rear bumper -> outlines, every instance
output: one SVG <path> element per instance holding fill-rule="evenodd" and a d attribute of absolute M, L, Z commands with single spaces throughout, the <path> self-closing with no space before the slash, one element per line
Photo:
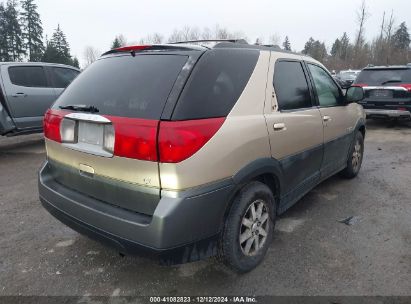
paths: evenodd
<path fill-rule="evenodd" d="M 56 182 L 50 173 L 46 162 L 39 172 L 39 189 L 40 199 L 44 207 L 55 217 L 68 226 L 81 233 L 115 247 L 122 253 L 141 254 L 160 259 L 166 264 L 175 264 L 198 260 L 216 254 L 218 237 L 222 226 L 224 216 L 234 185 L 228 180 L 212 185 L 180 192 L 164 192 L 161 199 L 152 216 L 147 215 L 120 208 L 89 197 L 67 188 Z"/>
<path fill-rule="evenodd" d="M 407 119 L 411 119 L 411 113 L 408 111 L 404 110 L 400 110 L 380 109 L 365 109 L 365 112 L 367 116 L 367 118 L 394 118 Z"/>

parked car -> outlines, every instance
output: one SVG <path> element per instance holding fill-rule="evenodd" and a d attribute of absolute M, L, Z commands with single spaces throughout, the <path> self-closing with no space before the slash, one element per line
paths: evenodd
<path fill-rule="evenodd" d="M 336 76 L 336 78 L 338 82 L 343 89 L 346 89 L 350 87 L 353 83 L 359 74 L 361 72 L 358 70 L 341 70 Z"/>
<path fill-rule="evenodd" d="M 398 66 L 367 67 L 361 72 L 354 84 L 355 85 L 363 88 L 365 92 L 365 99 L 360 102 L 365 110 L 367 117 L 371 118 L 410 119 L 411 117 L 411 64 L 408 65 Z"/>
<path fill-rule="evenodd" d="M 0 135 L 14 136 L 15 135 L 42 132 L 43 116 L 47 110 L 62 92 L 81 71 L 73 67 L 59 64 L 37 63 L 23 63 L 19 62 L 5 63 L 0 63 Z"/>
<path fill-rule="evenodd" d="M 211 48 L 187 44 L 179 44 L 124 47 L 107 52 L 74 80 L 44 117 L 47 158 L 39 173 L 39 193 L 42 204 L 50 213 L 75 230 L 113 245 L 124 253 L 146 253 L 170 264 L 189 262 L 217 254 L 231 267 L 240 272 L 250 271 L 261 262 L 272 240 L 276 217 L 284 212 L 321 181 L 339 172 L 350 178 L 356 177 L 360 169 L 364 151 L 365 119 L 362 107 L 354 102 L 362 99 L 363 91 L 360 87 L 350 88 L 345 96 L 324 66 L 312 58 L 268 47 L 222 41 Z"/>

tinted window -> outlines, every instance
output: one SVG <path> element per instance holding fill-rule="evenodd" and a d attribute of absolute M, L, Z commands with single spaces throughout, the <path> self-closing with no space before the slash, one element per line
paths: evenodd
<path fill-rule="evenodd" d="M 57 101 L 53 108 L 66 105 L 91 105 L 99 108 L 99 114 L 105 114 L 117 116 L 154 119 L 160 118 L 164 105 L 176 79 L 188 58 L 187 56 L 169 55 L 142 55 L 134 56 L 128 55 L 100 59 L 91 65 L 73 81 L 71 85 L 66 89 Z"/>
<path fill-rule="evenodd" d="M 214 49 L 206 52 L 200 59 L 196 65 L 184 89 L 175 109 L 173 116 L 174 120 L 195 119 L 213 117 L 220 117 L 227 116 L 243 91 L 253 71 L 259 56 L 259 51 L 255 51 L 235 49 Z"/>
<path fill-rule="evenodd" d="M 79 72 L 75 70 L 71 69 L 62 68 L 58 68 L 52 67 L 51 70 L 53 81 L 54 87 L 57 88 L 65 88 L 78 76 Z"/>
<path fill-rule="evenodd" d="M 371 85 L 371 86 L 386 85 L 393 85 L 401 83 L 407 83 L 407 84 L 411 83 L 411 69 L 370 69 L 368 70 L 363 70 L 356 79 L 355 83 Z"/>
<path fill-rule="evenodd" d="M 310 93 L 302 66 L 300 62 L 285 61 L 276 62 L 274 74 L 274 87 L 276 94 L 277 100 L 280 110 L 289 110 L 303 108 L 307 108 L 312 106 Z"/>
<path fill-rule="evenodd" d="M 29 87 L 47 87 L 47 81 L 45 73 L 43 67 L 35 66 L 19 66 L 17 67 L 11 67 L 8 69 L 11 82 L 15 85 Z"/>
<path fill-rule="evenodd" d="M 341 72 L 339 76 L 342 80 L 355 80 L 357 76 L 358 75 L 354 72 Z"/>
<path fill-rule="evenodd" d="M 338 87 L 335 83 L 332 78 L 325 70 L 318 66 L 309 64 L 309 68 L 313 79 L 319 102 L 319 106 L 335 106 L 339 104 L 341 99 L 340 91 Z"/>

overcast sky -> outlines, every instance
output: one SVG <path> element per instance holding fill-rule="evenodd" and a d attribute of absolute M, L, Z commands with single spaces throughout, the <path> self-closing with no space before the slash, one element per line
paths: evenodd
<path fill-rule="evenodd" d="M 37 0 L 45 32 L 49 37 L 59 23 L 67 37 L 73 54 L 83 61 L 83 50 L 88 44 L 102 51 L 108 50 L 112 41 L 116 35 L 122 34 L 130 41 L 137 41 L 142 37 L 155 32 L 168 36 L 176 28 L 180 28 L 186 25 L 212 28 L 217 24 L 234 32 L 241 31 L 245 33 L 250 41 L 254 42 L 257 37 L 261 37 L 268 41 L 270 34 L 278 34 L 281 38 L 281 43 L 288 34 L 293 50 L 300 51 L 310 36 L 325 42 L 329 48 L 333 41 L 345 31 L 349 33 L 350 38 L 354 37 L 356 30 L 356 10 L 360 5 L 362 0 L 284 0 L 280 1 L 270 0 L 250 0 L 246 1 L 234 0 L 208 0 L 204 1 L 186 0 L 159 0 L 155 1 L 121 0 Z M 370 15 L 366 25 L 366 38 L 373 38 L 378 32 L 384 10 L 389 14 L 393 9 L 397 25 L 404 20 L 411 29 L 411 0 L 366 0 Z"/>

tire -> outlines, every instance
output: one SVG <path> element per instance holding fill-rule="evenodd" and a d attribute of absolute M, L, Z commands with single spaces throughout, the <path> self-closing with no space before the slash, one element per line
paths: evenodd
<path fill-rule="evenodd" d="M 348 178 L 353 178 L 357 176 L 361 168 L 364 152 L 364 139 L 363 134 L 359 131 L 358 131 L 350 148 L 349 154 L 347 162 L 347 167 L 341 172 L 343 177 Z"/>
<path fill-rule="evenodd" d="M 255 181 L 244 186 L 234 199 L 228 215 L 225 221 L 221 242 L 221 256 L 224 262 L 228 267 L 237 272 L 242 273 L 248 272 L 255 268 L 263 259 L 267 251 L 272 240 L 275 222 L 276 208 L 274 197 L 270 189 L 265 184 Z"/>

